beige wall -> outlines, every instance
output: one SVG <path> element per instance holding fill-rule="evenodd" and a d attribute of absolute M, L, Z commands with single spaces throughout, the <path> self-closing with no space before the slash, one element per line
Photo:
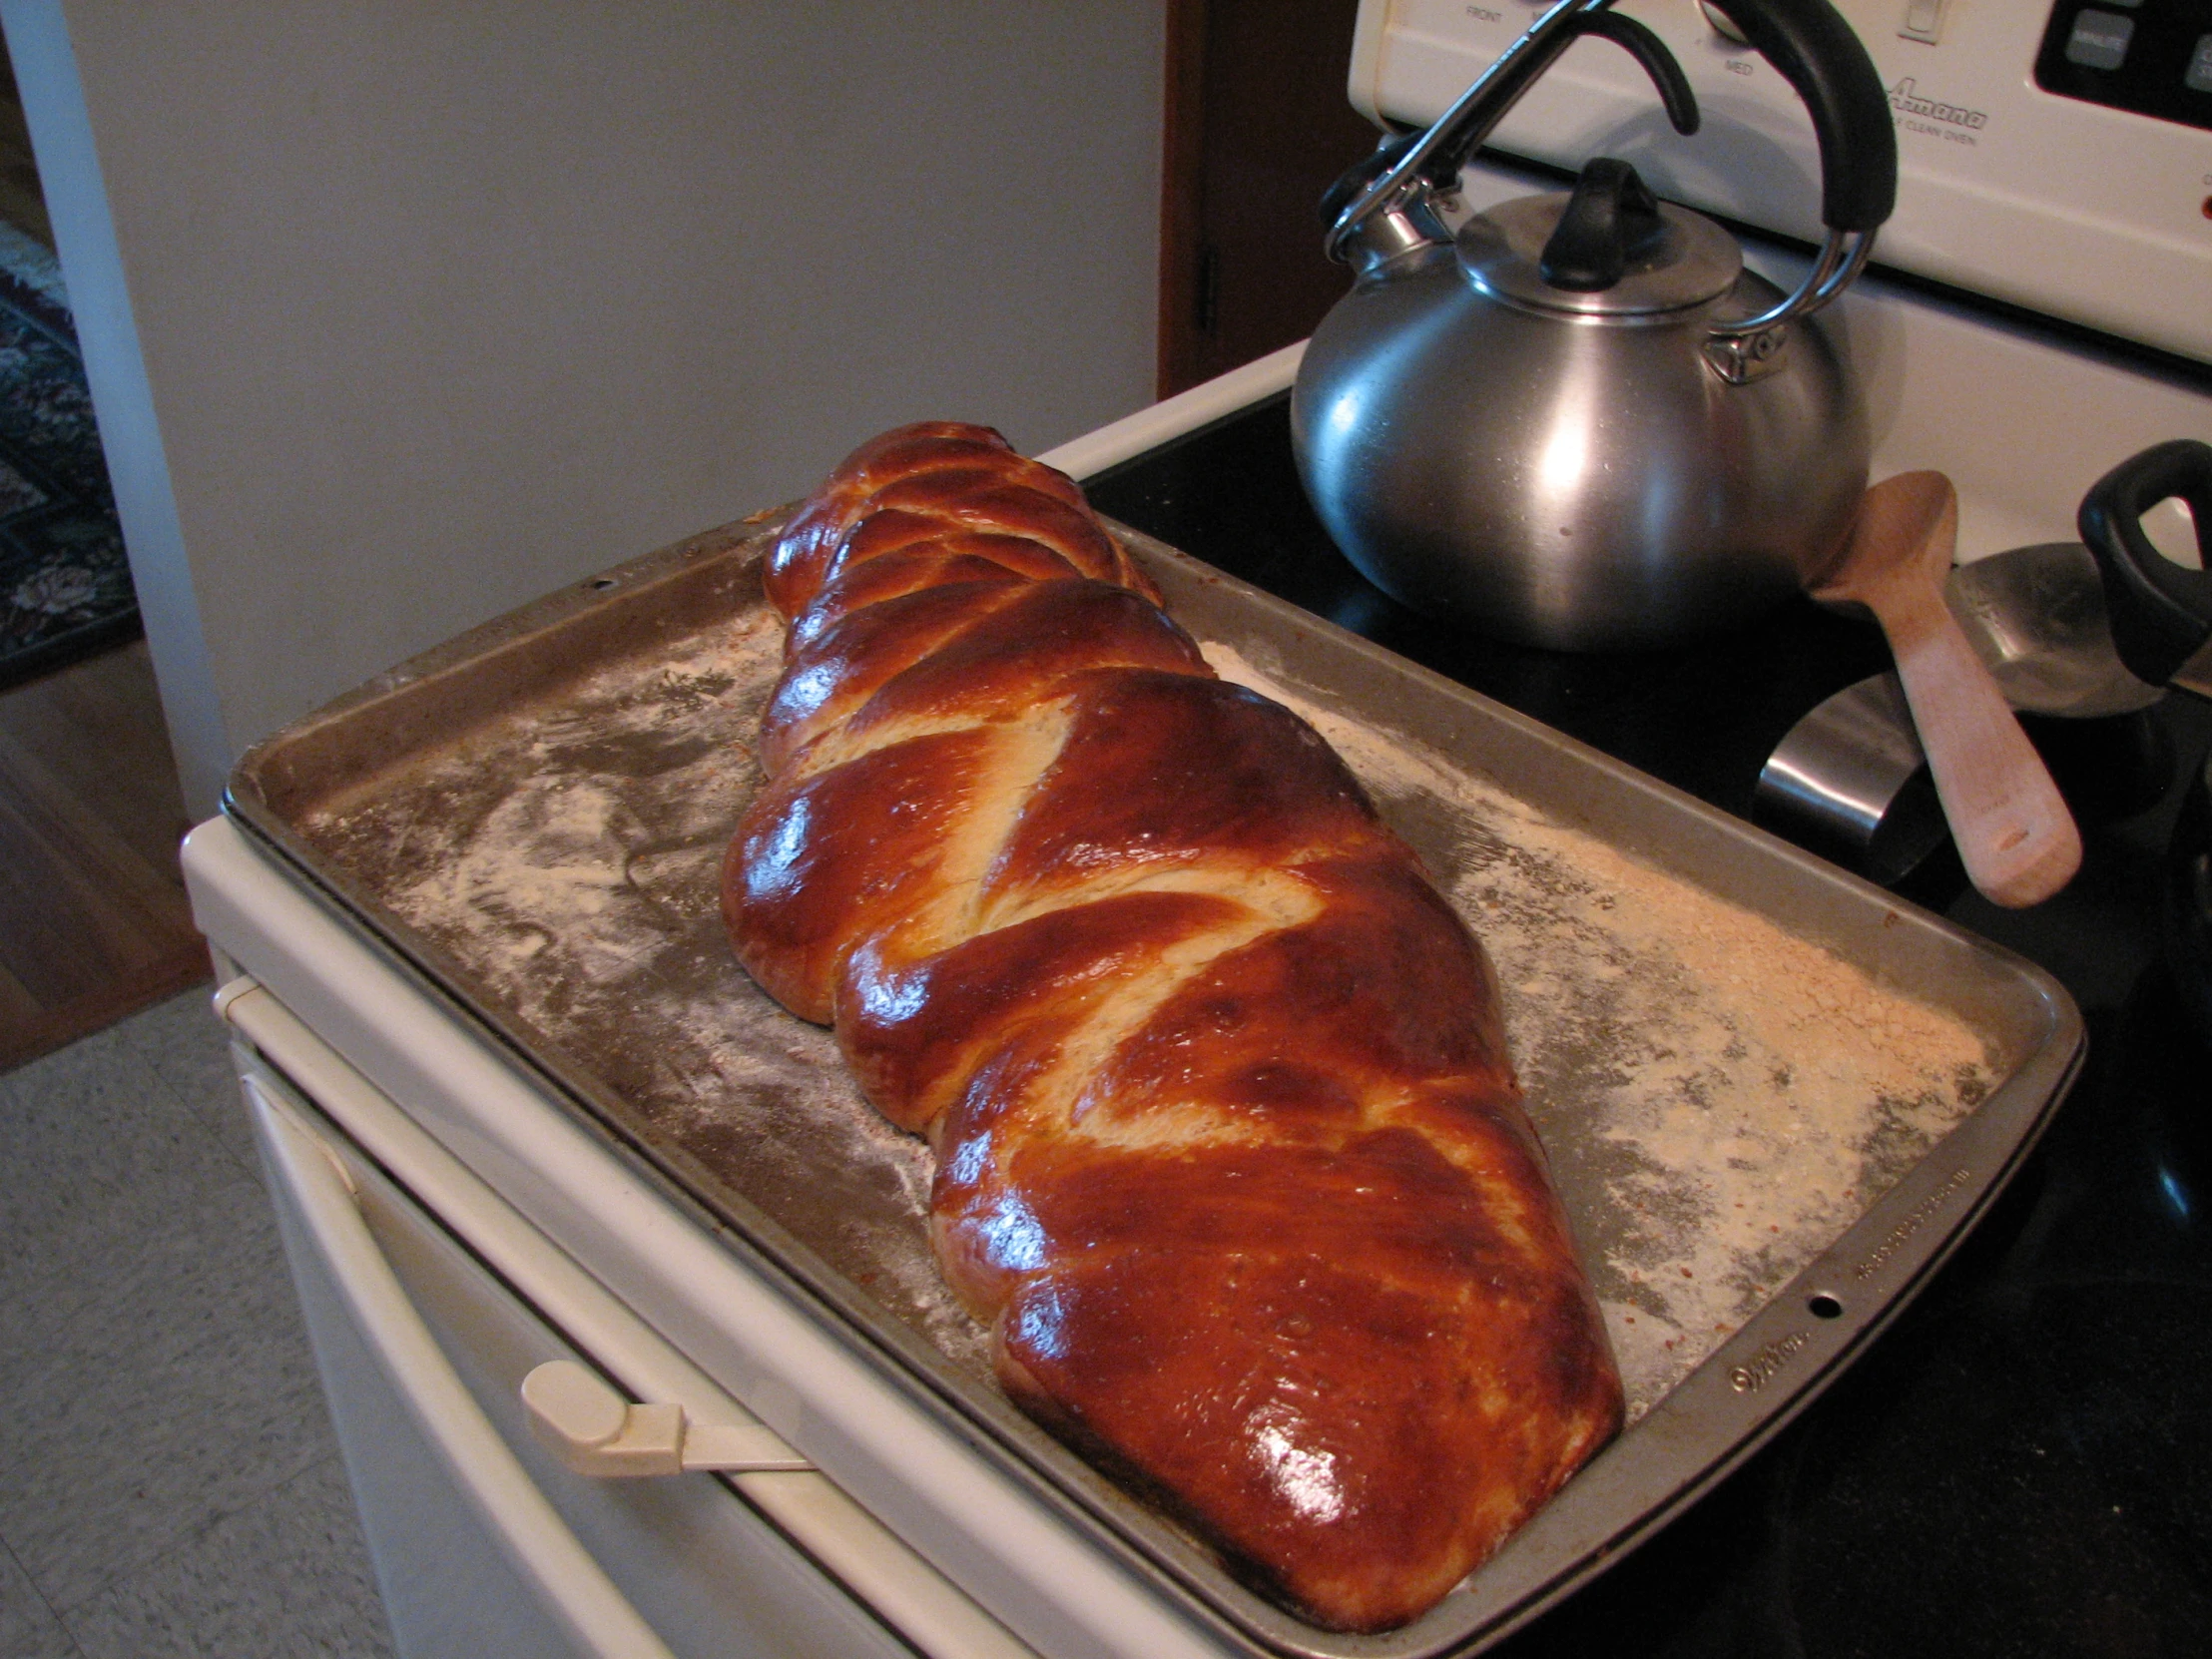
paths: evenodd
<path fill-rule="evenodd" d="M 846 446 L 884 424 L 928 415 L 986 419 L 1028 449 L 1046 447 L 1149 400 L 1164 0 L 780 4 L 305 3 L 301 0 L 0 0 L 75 301 L 189 798 L 203 811 L 241 747 L 403 656 L 574 577 L 805 489 Z"/>

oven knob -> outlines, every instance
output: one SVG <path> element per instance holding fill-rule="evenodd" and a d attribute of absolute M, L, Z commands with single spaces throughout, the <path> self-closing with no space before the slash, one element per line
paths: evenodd
<path fill-rule="evenodd" d="M 1740 45 L 1750 45 L 1748 37 L 1737 24 L 1709 0 L 1698 0 L 1699 9 L 1715 32 L 1731 42 Z"/>

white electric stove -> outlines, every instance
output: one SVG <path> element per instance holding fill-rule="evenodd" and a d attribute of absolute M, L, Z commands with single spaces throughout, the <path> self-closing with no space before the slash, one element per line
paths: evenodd
<path fill-rule="evenodd" d="M 528 1062 L 239 825 L 219 819 L 193 832 L 184 860 L 198 920 L 218 952 L 220 993 L 397 1644 L 404 1654 L 891 1654 L 1165 1658 L 1242 1651 L 1220 1622 L 1090 1536 L 752 1265 L 707 1213 L 579 1116 Z M 1958 484 L 1963 555 L 2069 538 L 2080 491 L 2112 463 L 2157 440 L 2212 430 L 2212 17 L 2175 0 L 2018 6 L 1983 0 L 1849 0 L 1844 5 L 1890 87 L 1904 161 L 1899 213 L 1875 255 L 1913 279 L 1866 278 L 1840 305 L 1840 326 L 1868 387 L 1877 474 L 1937 466 Z M 1653 120 L 1642 74 L 1605 42 L 1579 43 L 1497 137 L 1499 149 L 1552 165 L 1600 152 L 1630 156 L 1662 192 L 1787 236 L 1809 236 L 1817 188 L 1810 134 L 1787 86 L 1685 0 L 1630 0 L 1678 56 L 1708 113 L 1704 136 L 1677 141 Z M 1354 103 L 1402 125 L 1430 120 L 1538 11 L 1522 1 L 1369 0 L 1351 69 Z M 593 1424 L 594 1400 L 571 1404 L 563 1451 L 531 1426 L 519 1387 L 540 1366 L 577 1359 L 634 1401 L 672 1403 L 729 1469 L 614 1480 L 575 1471 L 615 1442 L 673 1439 L 639 1419 Z M 1046 455 L 1081 479 L 1280 395 L 1296 372 L 1295 346 Z M 1464 182 L 1471 209 L 1531 188 L 1508 164 L 1485 158 Z M 1784 244 L 1754 250 L 1754 263 L 1787 277 L 1803 264 Z M 2185 527 L 2170 509 L 2160 545 L 2182 551 Z"/>

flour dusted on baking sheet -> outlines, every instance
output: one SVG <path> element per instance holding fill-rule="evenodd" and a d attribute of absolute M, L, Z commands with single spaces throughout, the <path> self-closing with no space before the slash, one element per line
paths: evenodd
<path fill-rule="evenodd" d="M 1316 706 L 1225 645 L 1208 644 L 1205 656 L 1222 675 L 1291 707 L 1320 731 L 1418 849 L 1482 940 L 1499 975 L 1510 1049 L 1603 1308 L 1635 1418 L 1820 1254 L 1978 1100 L 1990 1084 L 1982 1041 L 1960 1021 L 1878 984 L 1828 951 L 1584 831 L 1560 824 L 1414 742 Z"/>
<path fill-rule="evenodd" d="M 757 779 L 749 748 L 780 667 L 784 626 L 772 610 L 755 605 L 730 623 L 602 667 L 561 689 L 558 700 L 495 719 L 377 788 L 368 804 L 305 820 L 300 829 L 370 886 L 397 917 L 450 955 L 496 1007 L 564 1055 L 583 1056 L 653 1145 L 753 1203 L 957 1362 L 987 1375 L 986 1337 L 942 1285 L 925 1224 L 934 1163 L 924 1143 L 889 1124 L 860 1097 L 829 1032 L 788 1015 L 751 981 L 732 955 L 718 913 L 720 859 Z"/>

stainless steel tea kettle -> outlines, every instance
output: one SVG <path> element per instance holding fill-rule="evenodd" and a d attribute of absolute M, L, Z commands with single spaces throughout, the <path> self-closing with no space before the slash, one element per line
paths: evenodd
<path fill-rule="evenodd" d="M 1312 336 L 1293 392 L 1293 437 L 1307 493 L 1336 542 L 1375 583 L 1407 604 L 1524 643 L 1574 651 L 1658 646 L 1741 622 L 1800 587 L 1841 548 L 1867 480 L 1868 428 L 1848 366 L 1812 315 L 1854 279 L 1894 204 L 1898 153 L 1887 96 L 1862 44 L 1825 0 L 1711 0 L 1796 90 L 1811 114 L 1822 157 L 1825 246 L 1793 295 L 1744 271 L 1736 242 L 1713 221 L 1654 197 L 1629 165 L 1603 157 L 1586 165 L 1573 192 L 1514 200 L 1468 221 L 1453 239 L 1436 211 L 1465 162 L 1532 83 L 1582 34 L 1602 35 L 1629 49 L 1654 79 L 1677 130 L 1694 132 L 1698 114 L 1688 83 L 1656 35 L 1597 0 L 1560 0 L 1425 133 L 1385 140 L 1325 202 L 1331 255 L 1356 266 L 1356 283 Z"/>

